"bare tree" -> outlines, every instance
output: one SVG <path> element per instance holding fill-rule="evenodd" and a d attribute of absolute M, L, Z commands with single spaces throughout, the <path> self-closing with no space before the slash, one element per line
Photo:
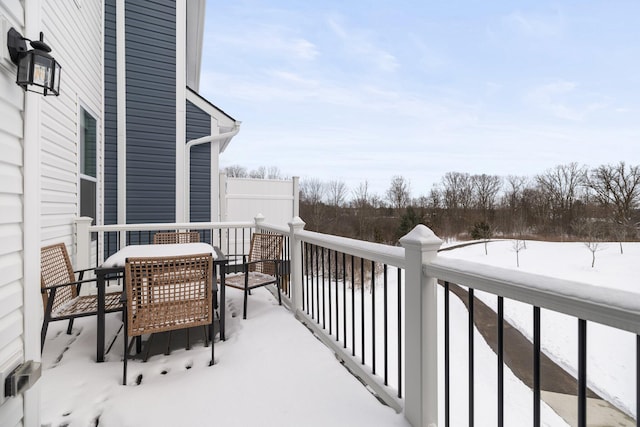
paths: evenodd
<path fill-rule="evenodd" d="M 310 228 L 317 230 L 319 229 L 322 217 L 323 209 L 322 201 L 325 195 L 326 187 L 324 183 L 317 178 L 301 180 L 300 185 L 300 197 L 309 207 L 311 211 L 310 213 L 311 219 Z"/>
<path fill-rule="evenodd" d="M 261 179 L 265 179 L 267 176 L 267 172 L 266 167 L 262 166 L 259 167 L 249 172 L 249 176 L 250 178 Z"/>
<path fill-rule="evenodd" d="M 339 180 L 331 180 L 326 184 L 328 204 L 332 206 L 339 207 L 343 206 L 345 202 L 347 194 L 347 189 L 346 185 L 343 181 Z"/>
<path fill-rule="evenodd" d="M 600 251 L 605 249 L 605 247 L 601 246 L 600 242 L 596 241 L 588 241 L 583 243 L 587 249 L 591 252 L 592 256 L 592 258 L 591 267 L 594 268 L 595 264 L 596 256 L 596 252 Z"/>
<path fill-rule="evenodd" d="M 410 199 L 410 183 L 402 176 L 397 175 L 392 178 L 390 186 L 386 193 L 387 199 L 392 207 L 396 209 L 402 209 L 406 207 L 409 203 Z"/>
<path fill-rule="evenodd" d="M 225 168 L 224 171 L 227 176 L 227 177 L 240 178 L 246 178 L 248 175 L 247 170 L 246 168 L 239 165 L 232 165 Z"/>
<path fill-rule="evenodd" d="M 333 207 L 334 213 L 334 220 L 337 222 L 339 215 L 339 209 L 344 205 L 346 198 L 347 193 L 347 189 L 346 185 L 343 181 L 337 180 L 331 180 L 326 184 L 327 196 L 328 204 Z"/>
<path fill-rule="evenodd" d="M 496 175 L 490 175 L 482 174 L 480 175 L 473 175 L 471 179 L 474 191 L 474 196 L 476 207 L 482 212 L 484 221 L 487 221 L 489 212 L 495 208 L 496 200 L 498 194 L 502 187 L 502 178 Z"/>
<path fill-rule="evenodd" d="M 439 188 L 435 185 L 430 189 L 429 196 L 428 195 L 429 203 L 430 207 L 435 209 L 440 208 L 442 207 L 443 201 L 442 193 Z"/>
<path fill-rule="evenodd" d="M 524 249 L 526 249 L 526 241 L 518 239 L 517 239 L 512 242 L 512 249 L 516 254 L 517 267 L 519 268 L 519 253 Z"/>
<path fill-rule="evenodd" d="M 574 162 L 566 165 L 559 165 L 552 169 L 547 170 L 545 173 L 536 176 L 536 180 L 541 190 L 546 197 L 550 205 L 552 214 L 560 233 L 567 228 L 574 218 L 575 214 L 574 208 L 579 196 L 579 191 L 586 183 L 586 168 Z"/>
<path fill-rule="evenodd" d="M 473 188 L 470 175 L 466 173 L 454 172 L 449 172 L 442 178 L 441 187 L 442 207 L 447 210 L 447 217 L 443 225 L 450 233 L 455 234 L 466 230 L 469 220 L 466 216 L 467 212 L 472 206 L 473 194 Z"/>
<path fill-rule="evenodd" d="M 640 202 L 640 166 L 628 166 L 622 161 L 615 165 L 602 165 L 592 170 L 589 176 L 588 183 L 599 203 L 608 210 L 615 227 L 615 234 L 620 242 L 620 248 L 622 253 L 622 240 L 634 229 L 632 215 Z"/>
<path fill-rule="evenodd" d="M 442 180 L 442 193 L 444 205 L 447 209 L 467 209 L 471 207 L 473 196 L 473 187 L 469 173 L 451 172 L 447 172 Z"/>
<path fill-rule="evenodd" d="M 371 199 L 368 189 L 368 182 L 365 181 L 359 184 L 352 192 L 352 203 L 356 210 L 356 216 L 358 220 L 358 237 L 362 238 L 366 238 L 366 230 L 368 214 L 369 210 L 372 208 Z"/>
<path fill-rule="evenodd" d="M 282 174 L 280 170 L 277 166 L 271 166 L 267 168 L 266 177 L 266 178 L 271 179 L 283 179 Z"/>

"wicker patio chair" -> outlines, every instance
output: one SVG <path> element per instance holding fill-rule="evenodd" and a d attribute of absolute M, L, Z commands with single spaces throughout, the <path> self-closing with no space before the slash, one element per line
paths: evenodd
<path fill-rule="evenodd" d="M 98 309 L 97 295 L 80 296 L 81 284 L 95 282 L 96 278 L 84 279 L 84 274 L 92 269 L 74 271 L 66 247 L 64 243 L 41 247 L 41 290 L 43 299 L 44 319 L 41 331 L 41 349 L 43 348 L 49 322 L 63 320 L 69 320 L 67 334 L 71 334 L 74 318 L 95 315 Z M 122 311 L 121 292 L 114 292 L 105 294 L 105 312 L 111 312 Z"/>
<path fill-rule="evenodd" d="M 195 243 L 200 242 L 200 233 L 196 231 L 192 232 L 158 232 L 154 234 L 153 244 L 165 244 L 188 243 Z"/>
<path fill-rule="evenodd" d="M 208 334 L 205 334 L 205 346 L 211 341 L 211 360 L 210 365 L 214 365 L 213 322 L 212 291 L 213 261 L 212 254 L 204 254 L 168 257 L 128 258 L 125 265 L 125 285 L 126 291 L 125 316 L 125 343 L 123 375 L 123 384 L 126 385 L 127 361 L 133 341 L 129 342 L 129 337 L 138 337 L 149 334 L 201 326 L 209 326 Z"/>
<path fill-rule="evenodd" d="M 252 236 L 248 258 L 243 255 L 241 265 L 231 263 L 228 267 L 228 271 L 238 271 L 240 268 L 240 273 L 225 275 L 225 285 L 239 289 L 244 290 L 244 295 L 243 318 L 246 319 L 247 313 L 247 305 L 248 295 L 252 289 L 272 284 L 276 285 L 279 303 L 281 306 L 281 289 L 280 280 L 281 258 L 283 243 L 283 236 L 276 234 L 254 233 Z M 235 257 L 231 254 L 230 258 Z"/>

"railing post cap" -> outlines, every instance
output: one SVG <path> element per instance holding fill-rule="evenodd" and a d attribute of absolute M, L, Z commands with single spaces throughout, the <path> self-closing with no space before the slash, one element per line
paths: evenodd
<path fill-rule="evenodd" d="M 443 242 L 440 238 L 437 237 L 433 231 L 423 224 L 419 224 L 399 240 L 401 245 L 406 248 L 420 248 L 424 250 L 437 250 Z"/>
<path fill-rule="evenodd" d="M 261 213 L 258 213 L 254 219 L 256 223 L 259 223 L 264 222 L 265 218 Z"/>
<path fill-rule="evenodd" d="M 82 217 L 76 217 L 75 220 L 76 223 L 88 223 L 90 224 L 93 220 L 93 218 L 85 216 L 80 216 Z"/>
<path fill-rule="evenodd" d="M 298 216 L 295 216 L 292 220 L 292 221 L 288 223 L 289 227 L 291 228 L 300 229 L 305 228 L 303 227 L 307 224 Z"/>

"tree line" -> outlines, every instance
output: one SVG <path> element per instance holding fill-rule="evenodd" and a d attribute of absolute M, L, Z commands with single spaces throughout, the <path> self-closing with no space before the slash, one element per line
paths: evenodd
<path fill-rule="evenodd" d="M 306 229 L 378 242 L 393 244 L 416 225 L 420 223 L 427 225 L 440 237 L 461 239 L 494 237 L 541 238 L 549 240 L 627 241 L 639 238 L 640 216 L 640 166 L 628 165 L 622 161 L 591 168 L 573 163 L 558 165 L 532 177 L 511 175 L 504 177 L 495 175 L 448 172 L 424 195 L 412 198 L 410 181 L 400 175 L 394 176 L 383 196 L 371 192 L 366 181 L 350 190 L 343 181 L 335 180 L 325 182 L 315 178 L 302 180 L 300 184 L 300 215 L 307 224 Z"/>

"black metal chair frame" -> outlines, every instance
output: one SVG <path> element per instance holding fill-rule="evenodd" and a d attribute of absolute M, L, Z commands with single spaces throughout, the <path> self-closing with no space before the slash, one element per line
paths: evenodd
<path fill-rule="evenodd" d="M 75 298 L 79 298 L 82 285 L 86 283 L 96 283 L 96 278 L 84 279 L 84 274 L 95 270 L 95 268 L 87 268 L 89 269 L 73 270 L 70 271 L 77 280 L 58 284 L 44 284 L 45 280 L 41 273 L 41 292 L 43 295 L 43 301 L 47 300 L 44 307 L 44 315 L 43 324 L 41 330 L 41 352 L 43 349 L 49 323 L 55 321 L 69 320 L 66 334 L 71 335 L 73 324 L 75 318 L 85 317 L 97 315 L 98 311 L 97 296 L 88 296 L 83 298 L 91 298 L 96 299 L 95 310 L 90 311 L 76 312 L 64 315 L 56 316 L 52 316 L 54 306 L 56 299 L 56 293 L 62 288 L 72 286 L 76 287 L 72 294 Z M 105 308 L 105 313 L 117 312 L 122 311 L 122 305 L 115 307 Z M 70 264 L 66 250 L 66 246 L 63 250 L 66 258 L 66 263 L 65 268 L 70 269 Z M 65 244 L 58 244 L 41 248 L 44 250 L 58 246 L 62 248 Z M 111 293 L 110 296 L 119 295 L 119 293 Z"/>
<path fill-rule="evenodd" d="M 244 291 L 243 300 L 243 319 L 246 319 L 248 302 L 248 296 L 253 288 L 254 289 L 272 284 L 276 284 L 279 305 L 282 305 L 281 292 L 281 285 L 280 281 L 283 262 L 281 259 L 259 259 L 251 261 L 247 261 L 247 255 L 227 255 L 227 258 L 237 258 L 242 257 L 242 265 L 231 263 L 227 264 L 226 269 L 226 273 L 238 273 L 239 266 L 244 279 L 243 287 L 234 282 L 232 277 L 226 277 L 225 281 L 225 285 L 240 289 Z M 252 266 L 256 266 L 262 264 L 269 264 L 274 263 L 274 274 L 272 279 L 255 281 L 250 284 L 250 274 L 252 270 Z M 282 241 L 283 237 L 280 235 L 273 235 L 265 234 L 266 238 L 272 237 L 276 237 L 280 239 L 278 247 L 278 251 L 282 251 Z M 253 233 L 250 251 L 253 252 L 253 239 L 259 237 L 261 233 Z"/>

